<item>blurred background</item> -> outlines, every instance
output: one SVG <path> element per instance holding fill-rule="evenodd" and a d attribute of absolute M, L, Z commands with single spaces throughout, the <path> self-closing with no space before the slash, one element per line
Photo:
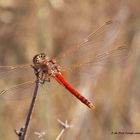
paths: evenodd
<path fill-rule="evenodd" d="M 62 128 L 57 119 L 64 121 L 67 120 L 73 127 L 66 130 L 60 139 L 65 140 L 140 140 L 140 135 L 136 134 L 131 135 L 123 134 L 113 134 L 116 132 L 140 132 L 140 124 L 139 120 L 140 114 L 139 102 L 140 96 L 139 92 L 140 58 L 140 51 L 139 47 L 140 41 L 140 0 L 107 0 L 58 0 L 23 0 L 0 0 L 0 65 L 13 65 L 32 64 L 32 57 L 41 52 L 45 52 L 49 56 L 55 58 L 62 56 L 67 52 L 65 57 L 58 62 L 67 67 L 73 63 L 81 63 L 90 58 L 108 51 L 113 50 L 120 46 L 125 45 L 128 51 L 121 53 L 115 57 L 109 57 L 109 63 L 105 58 L 99 63 L 102 65 L 90 65 L 80 68 L 76 68 L 76 70 L 63 73 L 66 78 L 74 87 L 96 105 L 96 111 L 93 111 L 88 108 L 52 79 L 50 83 L 45 83 L 38 93 L 41 94 L 37 100 L 30 124 L 27 140 L 40 140 L 34 132 L 45 132 L 41 140 L 55 140 Z M 30 84 L 27 87 L 22 86 L 11 93 L 17 93 L 17 98 L 0 100 L 0 139 L 7 140 L 13 140 L 18 139 L 17 135 L 14 133 L 14 129 L 19 129 L 24 126 L 31 98 L 20 98 L 21 95 L 29 94 L 33 93 L 34 86 Z M 18 71 L 5 73 L 6 69 L 3 68 L 1 73 L 0 88 L 1 90 L 29 80 L 35 79 L 33 71 L 25 69 Z M 92 41 L 83 49 L 76 49 L 76 45 L 80 42 L 90 33 L 96 30 L 109 20 L 119 21 L 104 29 L 95 37 L 95 41 L 92 45 Z M 116 59 L 120 62 L 116 64 Z"/>

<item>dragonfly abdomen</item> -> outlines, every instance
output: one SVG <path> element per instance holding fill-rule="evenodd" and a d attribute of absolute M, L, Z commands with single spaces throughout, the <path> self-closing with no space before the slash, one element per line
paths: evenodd
<path fill-rule="evenodd" d="M 93 104 L 87 99 L 83 96 L 69 84 L 62 75 L 63 74 L 59 73 L 54 75 L 56 76 L 54 78 L 60 83 L 68 90 L 71 92 L 69 93 L 71 93 L 82 102 L 90 108 L 93 109 L 95 108 Z"/>

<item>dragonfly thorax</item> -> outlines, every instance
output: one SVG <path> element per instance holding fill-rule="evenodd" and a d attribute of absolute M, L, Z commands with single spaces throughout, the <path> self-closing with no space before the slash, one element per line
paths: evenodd
<path fill-rule="evenodd" d="M 60 67 L 57 65 L 55 60 L 53 59 L 49 59 L 51 58 L 47 57 L 45 53 L 41 53 L 36 55 L 33 57 L 33 64 L 35 65 L 31 65 L 34 70 L 34 72 L 37 77 L 40 81 L 42 83 L 44 83 L 46 80 L 47 82 L 50 77 L 54 77 L 56 75 L 54 74 L 60 73 Z"/>

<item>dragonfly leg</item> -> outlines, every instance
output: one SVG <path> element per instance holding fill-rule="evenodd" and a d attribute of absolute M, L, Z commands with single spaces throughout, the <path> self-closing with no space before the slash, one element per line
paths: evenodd
<path fill-rule="evenodd" d="M 50 82 L 50 76 L 49 78 L 47 73 L 43 73 L 42 75 L 43 79 L 43 83 L 48 82 Z"/>
<path fill-rule="evenodd" d="M 52 70 L 48 68 L 47 72 L 42 70 L 41 68 L 37 69 L 35 66 L 31 65 L 31 66 L 34 70 L 34 72 L 36 76 L 39 80 L 40 83 L 43 84 L 46 82 L 50 82 L 50 77 L 49 79 L 48 75 L 52 75 Z"/>
<path fill-rule="evenodd" d="M 56 60 L 54 59 L 50 59 L 49 62 L 51 62 L 53 65 L 55 69 L 56 70 L 58 71 L 56 72 L 60 72 L 61 68 L 60 66 L 56 64 Z"/>
<path fill-rule="evenodd" d="M 42 75 L 38 77 L 40 81 L 41 84 L 44 84 L 46 82 L 50 82 L 50 78 L 47 73 L 42 72 L 41 74 Z"/>
<path fill-rule="evenodd" d="M 22 137 L 25 129 L 23 127 L 19 130 L 15 130 L 16 135 L 19 135 L 17 136 Z"/>
<path fill-rule="evenodd" d="M 59 72 L 61 71 L 61 67 L 59 65 L 55 64 L 55 67 L 58 73 Z"/>
<path fill-rule="evenodd" d="M 31 65 L 31 66 L 34 70 L 35 75 L 38 77 L 39 77 L 41 70 L 42 69 L 37 69 L 35 66 Z"/>
<path fill-rule="evenodd" d="M 46 82 L 50 82 L 50 78 L 48 78 L 50 77 L 46 78 L 45 82 L 46 80 Z"/>
<path fill-rule="evenodd" d="M 56 64 L 56 60 L 55 59 L 50 59 L 49 62 L 53 63 L 51 64 Z"/>

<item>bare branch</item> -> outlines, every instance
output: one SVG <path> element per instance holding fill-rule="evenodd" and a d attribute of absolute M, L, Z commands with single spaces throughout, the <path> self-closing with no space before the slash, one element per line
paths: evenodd
<path fill-rule="evenodd" d="M 66 129 L 73 127 L 73 125 L 69 125 L 67 120 L 64 122 L 62 122 L 62 121 L 58 119 L 57 121 L 60 123 L 63 128 L 62 129 L 58 135 L 56 139 L 57 140 L 59 140 L 61 136 L 62 136 Z"/>

